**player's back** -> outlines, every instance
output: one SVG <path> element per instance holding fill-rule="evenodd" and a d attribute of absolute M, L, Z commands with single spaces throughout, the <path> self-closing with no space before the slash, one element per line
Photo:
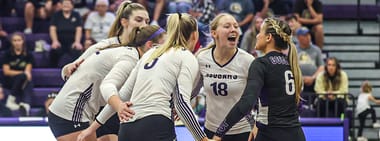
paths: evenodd
<path fill-rule="evenodd" d="M 279 127 L 288 126 L 299 126 L 297 106 L 295 100 L 295 85 L 294 76 L 291 70 L 288 60 L 287 56 L 281 53 L 277 52 L 271 52 L 266 55 L 262 57 L 256 59 L 255 61 L 260 61 L 259 65 L 264 68 L 264 85 L 261 91 L 259 99 L 259 110 L 258 121 L 269 126 Z"/>
<path fill-rule="evenodd" d="M 198 69 L 198 64 L 196 59 L 194 55 L 189 51 L 183 48 L 181 49 L 177 49 L 171 48 L 166 52 L 159 57 L 147 63 L 147 61 L 151 55 L 156 49 L 151 49 L 146 53 L 144 55 L 139 62 L 136 67 L 137 73 L 136 80 L 133 89 L 131 100 L 130 100 L 133 104 L 131 108 L 136 111 L 137 111 L 134 117 L 131 121 L 142 118 L 149 115 L 157 114 L 161 114 L 169 118 L 171 117 L 171 104 L 172 94 L 178 85 L 178 77 L 180 73 L 189 73 L 188 75 L 191 77 L 196 77 L 197 74 L 190 74 L 195 71 L 189 70 L 185 70 L 181 69 L 181 65 L 185 65 L 184 61 L 192 63 L 186 65 L 194 66 L 195 69 Z M 189 95 L 191 92 L 191 88 L 183 88 L 190 90 Z M 190 84 L 193 83 L 192 80 L 188 80 Z M 179 89 L 182 90 L 181 86 Z"/>

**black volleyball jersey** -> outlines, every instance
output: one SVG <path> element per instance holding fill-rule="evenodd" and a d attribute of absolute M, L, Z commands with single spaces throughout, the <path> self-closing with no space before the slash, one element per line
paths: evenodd
<path fill-rule="evenodd" d="M 252 63 L 249 70 L 247 85 L 241 98 L 231 110 L 224 121 L 219 127 L 217 131 L 217 136 L 223 136 L 231 127 L 248 113 L 258 101 L 258 115 L 257 119 L 259 129 L 260 125 L 274 127 L 291 127 L 300 126 L 299 117 L 295 96 L 296 93 L 294 76 L 288 61 L 287 56 L 279 52 L 268 52 L 265 56 L 255 59 Z"/>

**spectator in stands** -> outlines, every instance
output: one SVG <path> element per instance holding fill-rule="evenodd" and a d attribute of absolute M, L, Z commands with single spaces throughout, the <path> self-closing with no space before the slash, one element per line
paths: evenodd
<path fill-rule="evenodd" d="M 315 88 L 314 88 L 316 93 L 319 94 L 318 104 L 321 117 L 332 116 L 336 115 L 334 116 L 340 117 L 341 114 L 344 113 L 346 102 L 347 97 L 346 96 L 348 92 L 348 78 L 346 73 L 342 70 L 338 60 L 334 57 L 329 57 L 331 58 L 327 58 L 325 67 L 324 68 L 324 72 L 319 73 L 317 77 L 316 78 Z M 326 110 L 326 100 L 328 104 L 328 111 L 327 112 Z M 337 109 L 335 109 L 335 102 L 337 102 Z M 326 115 L 326 111 L 328 114 L 329 115 Z M 334 114 L 336 113 L 337 115 Z"/>
<path fill-rule="evenodd" d="M 366 139 L 362 134 L 365 123 L 366 118 L 368 114 L 371 114 L 371 117 L 373 122 L 372 126 L 375 128 L 380 128 L 380 123 L 378 122 L 376 122 L 376 113 L 372 106 L 370 105 L 370 101 L 378 105 L 380 105 L 380 100 L 375 99 L 373 95 L 372 94 L 372 88 L 371 84 L 367 81 L 364 81 L 362 84 L 361 89 L 361 93 L 359 94 L 356 109 L 356 114 L 359 118 L 359 125 L 358 136 L 357 140 L 360 141 L 367 141 L 367 137 Z"/>
<path fill-rule="evenodd" d="M 261 52 L 255 49 L 256 41 L 256 35 L 259 33 L 261 25 L 263 21 L 263 18 L 259 17 L 261 16 L 256 16 L 252 22 L 250 28 L 245 32 L 243 36 L 242 42 L 239 47 L 251 54 L 255 57 L 261 56 Z"/>
<path fill-rule="evenodd" d="M 109 7 L 109 11 L 115 13 L 117 10 L 119 6 L 124 0 L 109 0 L 110 6 Z"/>
<path fill-rule="evenodd" d="M 234 16 L 234 17 L 238 22 L 239 26 L 241 29 L 241 35 L 248 29 L 249 25 L 254 17 L 254 6 L 252 0 L 223 0 L 222 2 L 218 2 L 220 3 L 217 7 L 218 12 L 223 13 L 221 12 L 228 13 Z"/>
<path fill-rule="evenodd" d="M 197 0 L 193 3 L 193 7 L 189 12 L 190 14 L 197 19 L 198 23 L 199 41 L 201 46 L 203 47 L 207 46 L 207 45 L 212 39 L 209 32 L 209 25 L 211 21 L 216 15 L 216 11 L 214 2 L 211 0 Z"/>
<path fill-rule="evenodd" d="M 81 43 L 82 33 L 82 20 L 80 16 L 77 12 L 73 11 L 73 0 L 62 0 L 62 10 L 56 13 L 52 16 L 50 30 L 50 36 L 52 41 L 50 53 L 50 67 L 61 67 L 66 64 L 72 61 L 79 56 L 83 48 Z"/>
<path fill-rule="evenodd" d="M 311 37 L 309 33 L 309 31 L 306 27 L 302 27 L 296 31 L 296 35 L 299 42 L 296 44 L 298 56 L 299 63 L 303 77 L 304 87 L 303 92 L 309 92 L 314 93 L 315 91 L 314 92 L 315 79 L 319 73 L 323 71 L 324 67 L 323 68 L 324 64 L 321 50 L 318 47 L 311 43 Z"/>
<path fill-rule="evenodd" d="M 70 0 L 73 2 L 74 8 L 73 10 L 79 13 L 80 16 L 84 18 L 82 19 L 86 19 L 85 17 L 89 14 L 90 10 L 90 9 L 87 4 L 87 0 Z"/>
<path fill-rule="evenodd" d="M 4 29 L 3 31 L 2 25 L 0 20 L 0 51 L 7 49 L 7 48 L 10 44 L 7 38 L 8 34 Z"/>
<path fill-rule="evenodd" d="M 7 107 L 6 107 L 4 102 L 5 96 L 3 88 L 0 82 L 0 117 L 11 117 L 12 115 L 12 114 L 11 110 Z"/>
<path fill-rule="evenodd" d="M 84 26 L 85 32 L 85 49 L 86 49 L 91 45 L 96 43 L 108 37 L 108 32 L 110 29 L 115 19 L 115 15 L 111 12 L 107 12 L 109 4 L 108 0 L 97 0 L 95 4 L 95 11 L 91 12 L 88 17 L 86 21 Z"/>
<path fill-rule="evenodd" d="M 30 107 L 29 103 L 31 102 L 31 94 L 33 90 L 32 81 L 32 67 L 34 63 L 34 58 L 32 54 L 27 52 L 27 49 L 25 45 L 25 38 L 23 34 L 17 32 L 11 35 L 11 42 L 12 46 L 11 46 L 10 50 L 5 53 L 2 59 L 2 67 L 4 74 L 6 77 L 5 86 L 11 90 L 11 94 L 8 97 L 7 101 L 6 106 L 13 111 L 16 110 L 20 110 L 24 111 L 23 116 L 28 116 L 29 114 Z"/>
<path fill-rule="evenodd" d="M 287 16 L 285 19 L 289 25 L 292 30 L 292 34 L 293 42 L 296 44 L 298 44 L 298 40 L 296 36 L 296 31 L 300 28 L 302 27 L 301 22 L 300 24 L 297 20 L 297 17 L 296 16 L 292 14 L 292 15 Z"/>
<path fill-rule="evenodd" d="M 324 40 L 323 23 L 322 3 L 318 0 L 296 0 L 295 2 L 294 13 L 296 14 L 297 18 L 297 19 L 302 25 L 307 27 L 311 30 L 312 30 L 314 36 L 315 44 L 322 49 L 323 49 Z"/>
<path fill-rule="evenodd" d="M 168 12 L 171 13 L 177 13 L 175 12 L 184 13 L 189 13 L 190 9 L 192 8 L 193 2 L 192 0 L 169 0 L 168 4 L 167 8 L 168 6 Z"/>
<path fill-rule="evenodd" d="M 156 25 L 160 24 L 158 23 L 160 19 L 160 17 L 165 6 L 165 0 L 137 0 L 137 2 L 143 5 L 148 9 L 149 13 L 149 15 L 153 15 L 151 23 L 152 25 Z"/>
<path fill-rule="evenodd" d="M 44 20 L 48 19 L 53 13 L 58 11 L 61 9 L 61 5 L 59 2 L 59 0 L 28 0 L 25 5 L 24 15 L 26 27 L 24 31 L 25 34 L 30 34 L 34 31 L 32 31 L 33 26 L 34 18 L 37 17 Z"/>
<path fill-rule="evenodd" d="M 292 3 L 287 0 L 253 0 L 255 9 L 255 16 L 259 16 L 263 18 L 270 17 L 278 17 L 281 19 L 285 19 L 286 15 L 292 12 Z"/>

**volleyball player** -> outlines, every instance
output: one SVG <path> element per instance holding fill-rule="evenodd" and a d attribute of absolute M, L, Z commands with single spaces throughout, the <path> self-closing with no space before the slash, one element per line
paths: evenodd
<path fill-rule="evenodd" d="M 201 50 L 197 56 L 202 79 L 201 80 L 202 85 L 206 94 L 206 109 L 205 132 L 209 138 L 212 138 L 218 127 L 230 110 L 242 95 L 247 81 L 249 66 L 255 58 L 252 55 L 242 50 L 237 47 L 239 39 L 239 31 L 238 22 L 229 14 L 223 13 L 216 16 L 212 22 L 210 23 L 211 35 L 214 41 L 209 47 Z M 247 119 L 241 119 L 227 134 L 223 139 L 223 141 L 247 141 L 250 135 L 251 127 Z"/>
<path fill-rule="evenodd" d="M 59 140 L 68 140 L 72 141 L 77 139 L 78 134 L 83 130 L 89 127 L 89 123 L 95 118 L 95 114 L 98 113 L 100 106 L 104 106 L 110 94 L 100 93 L 99 86 L 104 77 L 110 72 L 114 74 L 118 74 L 118 79 L 126 80 L 142 54 L 152 46 L 143 46 L 133 47 L 126 46 L 122 47 L 113 48 L 102 50 L 90 56 L 83 62 L 66 82 L 49 108 L 49 112 L 48 116 L 49 120 L 49 125 L 55 137 Z M 141 45 L 144 42 L 155 39 L 157 41 L 161 41 L 156 38 L 162 38 L 165 31 L 156 26 L 147 26 L 140 28 L 135 28 L 135 30 L 130 36 L 130 45 Z M 115 81 L 114 84 L 116 89 L 121 87 L 124 82 Z M 95 134 L 93 134 L 86 139 L 90 140 L 95 140 Z M 140 39 L 145 39 L 142 43 Z M 137 34 L 139 33 L 146 33 L 144 34 Z"/>
<path fill-rule="evenodd" d="M 175 139 L 175 136 L 172 108 L 174 107 L 178 115 L 197 141 L 204 140 L 208 140 L 201 128 L 190 105 L 190 97 L 195 81 L 199 74 L 198 64 L 196 59 L 192 52 L 198 39 L 197 25 L 196 20 L 187 14 L 179 14 L 172 14 L 168 17 L 167 26 L 168 31 L 166 41 L 160 47 L 149 50 L 141 59 L 132 72 L 128 79 L 119 92 L 120 95 L 115 94 L 110 97 L 109 104 L 103 110 L 96 119 L 101 123 L 106 120 L 112 113 L 112 107 L 118 111 L 119 116 L 123 116 L 123 110 L 130 108 L 135 113 L 130 119 L 122 119 L 123 123 L 120 125 L 119 136 L 119 140 L 138 141 L 171 141 Z M 128 106 L 122 103 L 124 101 L 130 101 L 133 105 Z"/>
<path fill-rule="evenodd" d="M 149 22 L 149 16 L 147 11 L 143 5 L 137 3 L 133 3 L 130 1 L 125 1 L 121 3 L 116 12 L 116 18 L 112 25 L 108 37 L 110 38 L 105 39 L 90 47 L 76 60 L 74 62 L 67 65 L 62 69 L 62 77 L 65 81 L 75 71 L 84 60 L 94 53 L 100 49 L 102 49 L 111 45 L 117 44 L 121 44 L 126 45 L 129 41 L 129 36 L 133 28 L 147 25 Z M 116 114 L 109 121 L 107 121 L 106 125 L 98 129 L 97 132 L 98 140 L 104 141 L 111 140 L 118 137 L 111 133 L 113 133 L 114 128 L 107 128 L 112 127 L 119 124 L 119 121 Z"/>
<path fill-rule="evenodd" d="M 109 34 L 107 39 L 102 40 L 96 44 L 91 46 L 77 59 L 73 62 L 64 66 L 62 70 L 62 77 L 65 81 L 85 59 L 100 49 L 109 46 L 113 44 L 120 44 L 127 45 L 129 41 L 129 36 L 133 28 L 143 26 L 149 24 L 149 16 L 147 11 L 143 5 L 137 3 L 133 3 L 130 1 L 124 1 L 119 7 L 116 13 L 116 18 L 110 29 Z"/>
<path fill-rule="evenodd" d="M 302 77 L 298 63 L 296 50 L 294 44 L 291 39 L 291 28 L 284 22 L 274 18 L 266 18 L 263 23 L 260 31 L 257 37 L 256 49 L 263 51 L 266 56 L 256 58 L 250 66 L 249 71 L 247 84 L 243 94 L 238 103 L 235 104 L 225 119 L 220 125 L 213 139 L 220 141 L 228 130 L 245 116 L 251 110 L 253 105 L 258 101 L 259 106 L 258 111 L 258 116 L 256 124 L 258 128 L 258 132 L 256 137 L 256 141 L 306 141 L 299 120 L 299 115 L 297 110 L 297 106 L 299 102 L 302 83 L 301 77 Z M 281 51 L 286 49 L 290 46 L 289 56 L 284 55 Z"/>

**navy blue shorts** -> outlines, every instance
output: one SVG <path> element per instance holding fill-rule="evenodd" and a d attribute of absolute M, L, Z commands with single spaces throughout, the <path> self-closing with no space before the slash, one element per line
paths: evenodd
<path fill-rule="evenodd" d="M 48 123 L 51 130 L 55 137 L 57 138 L 61 136 L 69 134 L 75 132 L 83 130 L 89 127 L 89 122 L 81 122 L 77 124 L 76 124 L 72 121 L 64 119 L 56 115 L 50 111 L 49 110 L 48 117 Z"/>
<path fill-rule="evenodd" d="M 247 141 L 249 138 L 250 132 L 246 132 L 244 133 L 229 135 L 225 135 L 222 140 L 225 141 Z M 206 128 L 204 128 L 204 132 L 205 132 L 208 138 L 212 139 L 215 133 L 216 132 L 213 132 L 209 130 Z"/>
<path fill-rule="evenodd" d="M 162 115 L 152 115 L 139 119 L 133 122 L 125 123 L 120 124 L 119 136 L 119 141 L 168 141 L 172 141 L 174 140 L 176 136 L 174 128 L 175 128 L 174 125 L 173 121 Z"/>
<path fill-rule="evenodd" d="M 96 130 L 97 139 L 98 138 L 105 135 L 112 134 L 118 135 L 119 128 L 120 126 L 120 122 L 117 114 L 118 113 L 114 114 L 111 118 L 107 120 L 105 124 L 104 124 L 99 128 Z"/>

